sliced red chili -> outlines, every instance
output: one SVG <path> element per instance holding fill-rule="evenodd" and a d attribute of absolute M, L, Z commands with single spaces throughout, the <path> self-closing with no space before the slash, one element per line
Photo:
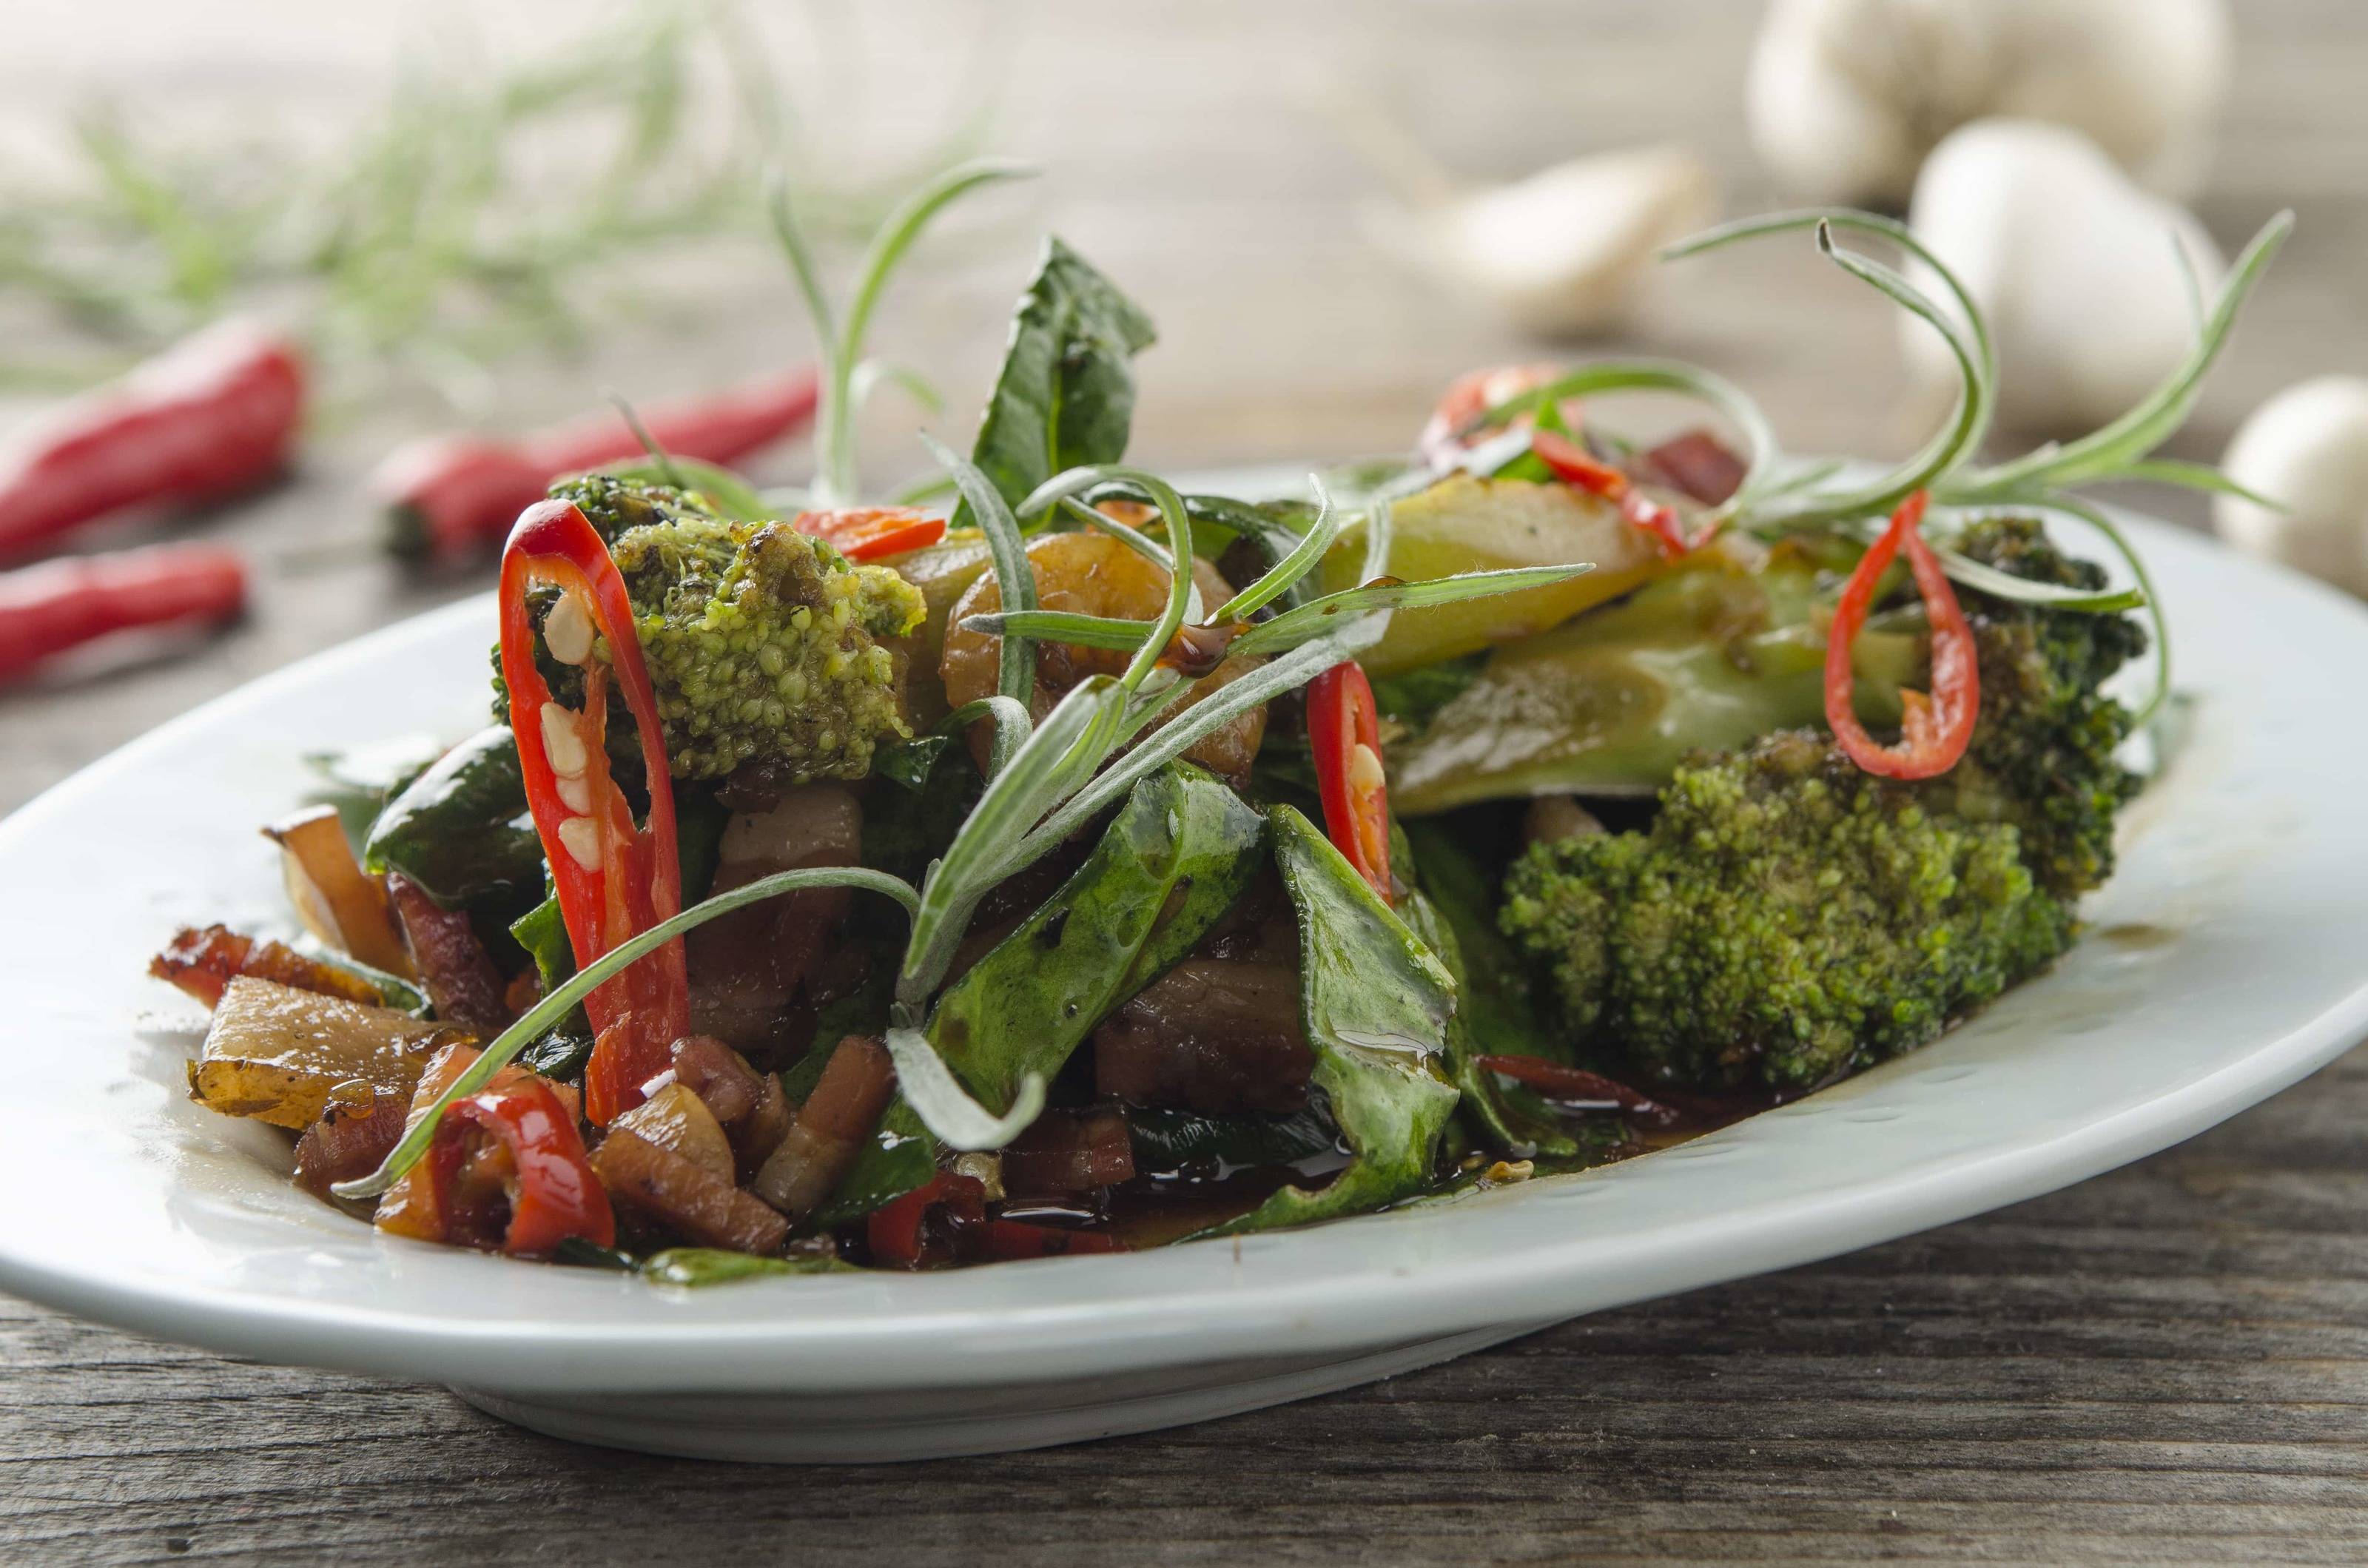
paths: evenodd
<path fill-rule="evenodd" d="M 1452 468 L 1477 438 L 1487 432 L 1481 421 L 1488 409 L 1553 381 L 1561 368 L 1549 362 L 1492 367 L 1470 371 L 1450 383 L 1417 438 L 1417 450 L 1436 469 Z M 1577 429 L 1579 405 L 1574 401 L 1565 403 L 1559 411 L 1566 426 Z M 1517 424 L 1530 423 L 1530 415 L 1521 415 Z"/>
<path fill-rule="evenodd" d="M 911 507 L 891 506 L 803 512 L 791 524 L 799 532 L 825 540 L 848 560 L 871 560 L 919 549 L 939 542 L 946 533 L 946 520 Z"/>
<path fill-rule="evenodd" d="M 1843 589 L 1828 635 L 1824 693 L 1827 721 L 1842 749 L 1866 772 L 1891 778 L 1919 779 L 1945 773 L 1965 754 L 1979 711 L 1979 680 L 1975 642 L 1944 572 L 1918 530 L 1929 497 L 1920 490 L 1902 503 L 1884 531 L 1863 555 Z M 1851 644 L 1868 616 L 1877 584 L 1904 544 L 1930 625 L 1932 694 L 1903 689 L 1903 735 L 1898 744 L 1885 748 L 1873 741 L 1855 716 Z"/>
<path fill-rule="evenodd" d="M 605 1246 L 614 1244 L 614 1218 L 605 1189 L 591 1169 L 574 1120 L 551 1085 L 541 1078 L 521 1074 L 518 1079 L 452 1102 L 438 1132 L 439 1173 L 446 1176 L 458 1160 L 461 1126 L 472 1123 L 503 1143 L 516 1170 L 509 1186 L 510 1213 L 502 1250 L 517 1256 L 547 1255 L 564 1238 L 578 1237 Z"/>
<path fill-rule="evenodd" d="M 1622 470 L 1598 460 L 1574 441 L 1551 431 L 1539 430 L 1532 436 L 1531 449 L 1561 481 L 1615 504 L 1628 522 L 1655 535 L 1666 558 L 1675 559 L 1707 542 L 1710 529 L 1690 539 L 1673 508 L 1651 500 Z"/>
<path fill-rule="evenodd" d="M 577 506 L 546 500 L 521 513 L 506 550 L 500 585 L 501 656 L 528 797 L 578 963 L 583 965 L 679 912 L 680 892 L 675 812 L 663 735 L 627 590 L 597 531 Z M 586 1115 L 602 1127 L 643 1098 L 643 1085 L 671 1065 L 671 1043 L 689 1030 L 689 990 L 683 944 L 677 938 L 646 956 L 593 991 L 584 1004 L 597 1040 L 586 1074 Z M 527 595 L 539 585 L 557 587 L 572 614 L 606 639 L 609 659 L 574 648 L 586 672 L 584 709 L 578 713 L 554 702 L 535 662 L 537 631 Z M 635 722 L 645 764 L 649 808 L 639 828 L 608 767 L 604 743 L 608 682 L 615 679 Z M 580 630 L 569 642 L 590 642 Z"/>
<path fill-rule="evenodd" d="M 1388 807 L 1375 699 L 1364 671 L 1353 662 L 1344 662 L 1316 676 L 1307 687 L 1307 722 L 1327 835 L 1386 903 L 1393 898 L 1390 874 Z"/>
<path fill-rule="evenodd" d="M 917 1267 L 929 1261 L 951 1261 L 941 1242 L 951 1239 L 932 1234 L 933 1229 L 984 1224 L 984 1187 L 976 1178 L 941 1171 L 929 1182 L 874 1210 L 867 1221 L 868 1239 L 875 1261 L 891 1267 Z"/>
<path fill-rule="evenodd" d="M 1598 1105 L 1620 1110 L 1629 1119 L 1656 1130 L 1668 1130 L 1683 1124 L 1688 1119 L 1683 1109 L 1659 1102 L 1603 1074 L 1537 1058 L 1519 1055 L 1486 1055 L 1475 1058 L 1477 1066 L 1522 1084 L 1551 1099 L 1581 1106 Z"/>

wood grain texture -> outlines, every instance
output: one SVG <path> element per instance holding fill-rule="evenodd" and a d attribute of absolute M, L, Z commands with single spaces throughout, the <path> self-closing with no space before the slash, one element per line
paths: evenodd
<path fill-rule="evenodd" d="M 436 1390 L 226 1361 L 0 1301 L 0 1560 L 11 1562 L 656 1561 L 1087 1563 L 1898 1559 L 2356 1562 L 2368 1553 L 2368 1060 L 2362 1054 L 2183 1148 L 2047 1199 L 1834 1262 L 1595 1317 L 1387 1384 L 1183 1430 L 997 1460 L 831 1471 L 762 1471 L 585 1450 L 506 1428 Z M 1735 211 L 1766 205 L 1734 103 L 1755 7 L 1736 0 L 1504 0 L 1483 6 L 1392 0 L 1133 7 L 1045 0 L 1014 8 L 1007 144 L 1044 162 L 1047 178 L 939 244 L 888 307 L 885 348 L 939 375 L 962 410 L 988 372 L 1035 228 L 1056 227 L 1143 297 L 1162 324 L 1138 422 L 1140 455 L 1163 465 L 1340 456 L 1400 443 L 1442 381 L 1471 363 L 1533 351 L 1478 306 L 1440 297 L 1363 242 L 1358 212 L 1377 187 L 1307 106 L 1316 67 L 1376 90 L 1454 166 L 1508 175 L 1580 147 L 1684 136 L 1722 170 Z M 2209 457 L 2252 402 L 2303 374 L 2368 368 L 2368 37 L 2352 0 L 2247 0 L 2225 146 L 2203 213 L 2226 244 L 2291 203 L 2303 225 L 2248 316 L 2181 449 Z M 255 551 L 266 577 L 252 623 L 181 658 L 0 697 L 0 809 L 162 720 L 303 653 L 484 585 L 482 576 L 414 581 L 370 555 L 354 482 L 417 410 L 348 424 L 320 443 L 296 483 L 201 528 Z M 1754 386 L 1796 448 L 1907 449 L 1886 312 L 1804 255 L 1712 257 L 1666 282 L 1611 347 L 1695 357 Z M 405 8 L 257 1 L 246 24 L 199 33 L 157 0 L 85 0 L 12 17 L 10 116 L 51 116 L 82 93 L 165 85 L 188 102 L 329 102 L 366 88 Z M 803 352 L 784 285 L 761 256 L 719 264 L 720 332 L 632 335 L 578 368 L 523 367 L 502 390 L 518 420 L 576 411 L 609 384 L 653 396 Z M 950 7 L 898 0 L 875 28 L 889 57 Z M 870 432 L 883 472 L 909 465 L 908 415 L 882 414 Z M 532 0 L 510 26 L 568 15 L 554 0 Z"/>

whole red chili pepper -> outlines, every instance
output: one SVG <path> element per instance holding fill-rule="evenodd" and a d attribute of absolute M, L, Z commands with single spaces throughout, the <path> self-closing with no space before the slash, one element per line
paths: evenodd
<path fill-rule="evenodd" d="M 120 631 L 221 623 L 237 618 L 245 605 L 248 576 L 238 554 L 223 547 L 208 544 L 174 544 L 92 556 L 63 559 L 0 574 L 0 681 L 19 676 L 54 654 Z"/>
<path fill-rule="evenodd" d="M 401 554 L 441 560 L 461 559 L 501 538 L 519 512 L 541 497 L 554 478 L 642 455 L 643 444 L 620 415 L 608 413 L 508 441 L 467 435 L 427 438 L 401 447 L 380 465 L 370 484 L 388 515 L 393 546 Z M 804 426 L 813 417 L 818 395 L 816 376 L 810 369 L 757 381 L 708 396 L 641 409 L 638 415 L 655 445 L 668 453 L 716 463 L 733 462 Z"/>
<path fill-rule="evenodd" d="M 1672 560 L 1706 542 L 1708 535 L 1688 539 L 1673 509 L 1650 500 L 1622 471 L 1593 457 L 1575 442 L 1554 432 L 1540 430 L 1532 436 L 1531 449 L 1560 480 L 1615 504 L 1628 522 L 1656 536 L 1664 557 Z"/>
<path fill-rule="evenodd" d="M 614 1216 L 605 1189 L 591 1167 L 575 1121 L 551 1085 L 534 1075 L 522 1074 L 454 1102 L 447 1109 L 427 1163 L 440 1194 L 451 1192 L 464 1148 L 461 1129 L 472 1123 L 499 1141 L 508 1152 L 515 1173 L 509 1184 L 510 1211 L 502 1250 L 514 1256 L 546 1256 L 563 1240 L 576 1236 L 606 1247 L 614 1244 Z"/>
<path fill-rule="evenodd" d="M 946 520 L 912 507 L 885 506 L 803 512 L 791 521 L 795 530 L 830 543 L 842 556 L 854 561 L 872 560 L 937 544 L 946 534 Z"/>
<path fill-rule="evenodd" d="M 501 658 L 527 795 L 579 966 L 680 912 L 680 879 L 673 796 L 662 732 L 627 590 L 602 540 L 579 508 L 564 501 L 543 501 L 520 515 L 504 555 L 499 591 Z M 672 1043 L 689 1031 L 689 991 L 683 943 L 677 938 L 633 963 L 592 992 L 584 1003 L 597 1040 L 586 1073 L 586 1115 L 599 1126 L 643 1100 L 644 1085 L 670 1066 Z M 615 679 L 636 723 L 650 797 L 644 822 L 638 829 L 609 767 L 604 744 L 608 683 Z M 555 586 L 562 596 L 541 628 L 545 647 L 586 673 L 584 708 L 576 712 L 554 701 L 534 659 L 538 633 L 527 593 L 537 585 Z M 608 642 L 608 662 L 592 653 L 595 632 Z"/>
<path fill-rule="evenodd" d="M 1392 902 L 1386 784 L 1381 756 L 1377 706 L 1367 676 L 1355 662 L 1344 662 L 1316 676 L 1307 687 L 1307 724 L 1327 835 L 1384 903 Z"/>
<path fill-rule="evenodd" d="M 299 431 L 306 381 L 299 352 L 286 339 L 254 324 L 231 321 L 199 333 L 113 383 L 74 397 L 0 445 L 0 560 L 32 553 L 83 525 L 129 507 L 209 503 L 253 488 L 284 468 Z"/>
<path fill-rule="evenodd" d="M 1885 530 L 1861 558 L 1844 588 L 1828 631 L 1823 697 L 1827 722 L 1842 748 L 1864 771 L 1899 780 L 1930 778 L 1948 771 L 1966 752 L 1979 710 L 1979 676 L 1975 640 L 1943 570 L 1918 531 L 1929 496 L 1919 490 L 1901 504 Z M 1874 744 L 1855 715 L 1851 645 L 1868 615 L 1876 585 L 1904 543 L 1930 627 L 1931 696 L 1903 689 L 1903 738 L 1896 747 Z"/>

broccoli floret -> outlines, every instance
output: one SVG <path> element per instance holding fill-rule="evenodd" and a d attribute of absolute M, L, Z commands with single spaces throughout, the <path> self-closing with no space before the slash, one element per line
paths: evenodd
<path fill-rule="evenodd" d="M 639 614 L 638 629 L 657 695 L 672 772 L 683 777 L 721 778 L 746 762 L 762 761 L 779 784 L 864 777 L 880 739 L 905 737 L 896 660 L 882 640 L 910 633 L 927 613 L 921 593 L 889 568 L 853 564 L 784 522 L 729 523 L 703 517 L 635 528 L 619 536 L 612 550 Z"/>
<path fill-rule="evenodd" d="M 901 669 L 883 640 L 908 634 L 926 615 L 921 593 L 889 568 L 856 564 L 783 522 L 731 523 L 679 492 L 594 475 L 556 487 L 603 528 L 632 602 L 674 776 L 716 779 L 748 763 L 762 764 L 770 783 L 786 786 L 823 778 L 860 778 L 868 772 L 876 743 L 909 734 L 902 714 Z M 612 702 L 611 738 L 633 733 Z M 496 667 L 496 714 L 507 707 Z M 565 701 L 563 679 L 551 679 L 555 698 Z"/>
<path fill-rule="evenodd" d="M 1863 774 L 1820 731 L 1780 731 L 1742 750 L 1693 759 L 1679 769 L 1648 828 L 1535 845 L 1511 869 L 1499 924 L 1538 970 L 1565 1025 L 1590 1048 L 1620 1052 L 1661 1083 L 1802 1088 L 1928 1041 L 1956 1018 L 2054 960 L 2077 934 L 2076 898 L 2110 873 L 2112 816 L 2135 786 L 2112 757 L 2130 718 L 2097 687 L 2144 644 L 2143 633 L 2121 617 L 2047 611 L 1968 592 L 1961 596 L 1978 643 L 1984 704 L 1968 757 L 1940 778 L 1900 784 Z M 2093 568 L 2063 560 L 2030 522 L 1984 522 L 1960 541 L 1966 553 L 2030 578 L 2094 586 Z"/>

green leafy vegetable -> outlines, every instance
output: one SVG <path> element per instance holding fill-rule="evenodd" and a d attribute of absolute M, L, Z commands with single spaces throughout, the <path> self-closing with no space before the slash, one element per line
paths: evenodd
<path fill-rule="evenodd" d="M 543 854 L 527 806 L 523 777 L 512 732 L 495 724 L 456 745 L 392 801 L 375 822 L 363 847 L 364 865 L 372 871 L 400 873 L 444 908 L 515 907 L 537 893 L 543 883 Z"/>
<path fill-rule="evenodd" d="M 1257 868 L 1264 824 L 1230 789 L 1195 767 L 1178 762 L 1137 785 L 1089 858 L 1043 904 L 942 994 L 927 1029 L 931 1043 L 985 1106 L 998 1112 L 1009 1108 L 1029 1074 L 1050 1079 L 1106 1013 L 1180 959 L 1239 895 Z"/>
<path fill-rule="evenodd" d="M 388 802 L 434 764 L 444 749 L 440 742 L 425 735 L 407 735 L 375 744 L 307 755 L 303 760 L 321 782 L 306 795 L 307 803 L 333 805 L 338 811 L 346 834 L 359 853 L 370 830 Z"/>
<path fill-rule="evenodd" d="M 643 1276 L 656 1283 L 696 1289 L 765 1277 L 855 1271 L 852 1267 L 834 1257 L 781 1258 L 717 1248 L 684 1247 L 666 1249 L 645 1259 L 639 1267 Z"/>
<path fill-rule="evenodd" d="M 1247 1168 L 1286 1166 L 1345 1152 L 1331 1119 L 1312 1108 L 1283 1114 L 1245 1113 L 1213 1116 L 1180 1109 L 1131 1108 L 1126 1115 L 1136 1171 L 1159 1176 L 1215 1176 Z"/>
<path fill-rule="evenodd" d="M 1131 358 L 1156 340 L 1151 321 L 1110 282 L 1056 237 L 1048 237 L 1039 266 L 1016 312 L 1006 354 L 973 446 L 973 460 L 1008 504 L 1018 509 L 1022 499 L 1064 470 L 1117 461 L 1124 456 L 1135 398 Z M 954 522 L 975 521 L 967 502 Z"/>
<path fill-rule="evenodd" d="M 1302 1224 L 1379 1208 L 1429 1186 L 1440 1140 L 1459 1096 L 1440 1074 L 1456 994 L 1453 979 L 1435 956 L 1300 812 L 1283 805 L 1269 815 L 1277 861 L 1297 913 L 1302 947 L 1302 1025 L 1317 1058 L 1313 1080 L 1354 1155 L 1349 1167 L 1320 1190 L 1282 1187 L 1249 1214 L 1216 1227 L 1209 1234 L 1229 1234 Z"/>

